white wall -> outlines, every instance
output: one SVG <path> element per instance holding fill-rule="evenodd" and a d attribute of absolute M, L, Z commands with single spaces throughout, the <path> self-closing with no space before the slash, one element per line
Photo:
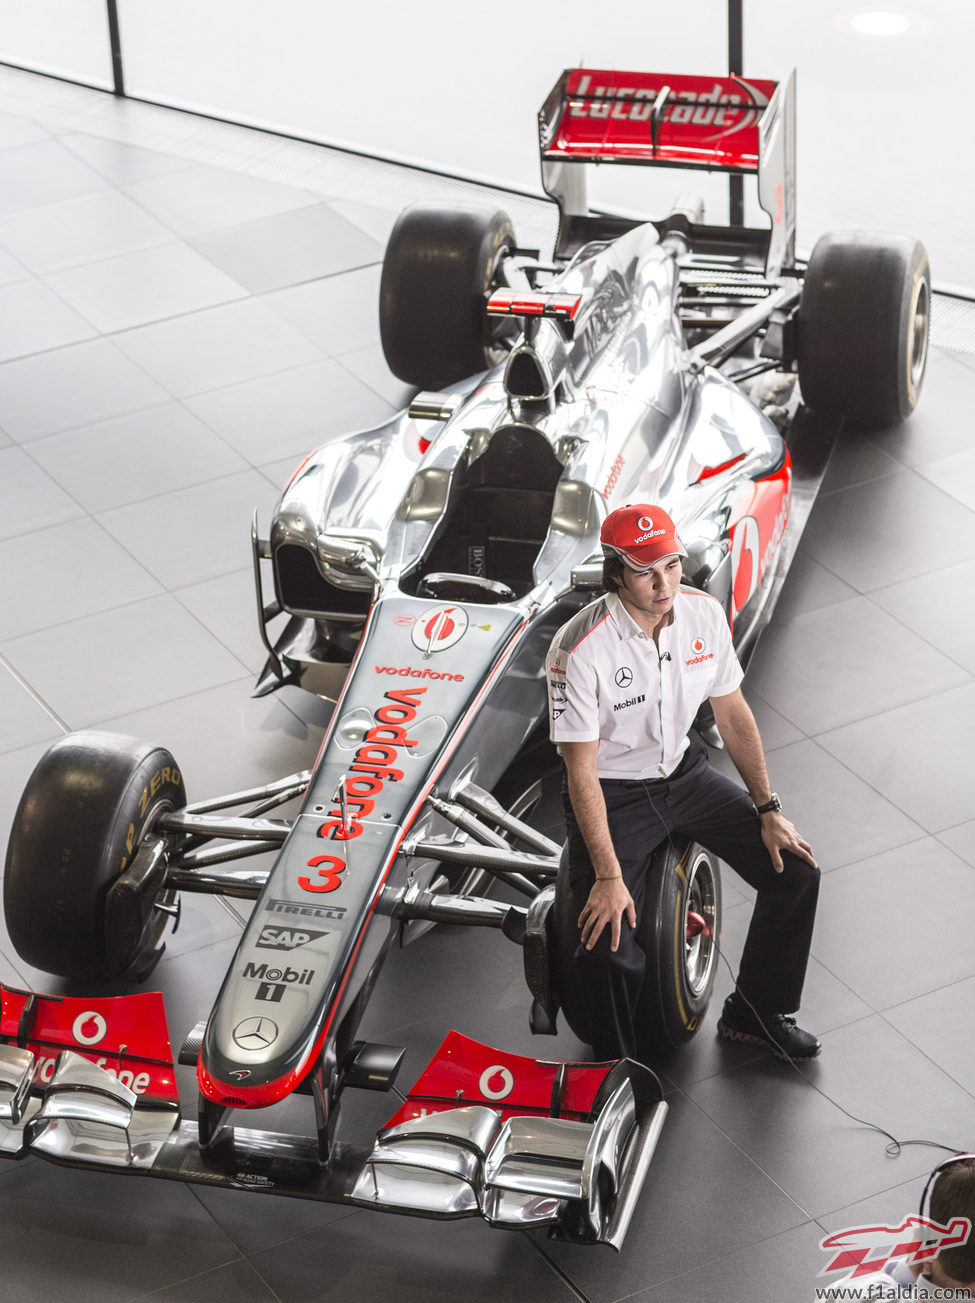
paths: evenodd
<path fill-rule="evenodd" d="M 369 3 L 316 4 L 299 0 L 119 0 L 127 85 L 133 93 L 207 107 L 227 117 L 287 126 L 296 133 L 375 151 L 538 188 L 534 114 L 561 69 L 583 58 L 596 65 L 627 60 L 687 72 L 698 61 L 721 68 L 727 63 L 723 0 L 680 0 L 681 31 L 659 0 L 640 6 L 632 0 L 564 0 L 559 4 L 460 5 L 454 0 L 373 0 Z M 685 23 L 704 35 L 698 51 L 687 48 Z"/>
<path fill-rule="evenodd" d="M 113 82 L 105 0 L 0 0 L 0 60 L 78 81 L 103 89 L 111 89 Z"/>
<path fill-rule="evenodd" d="M 132 95 L 539 192 L 535 112 L 563 67 L 579 63 L 680 72 L 722 73 L 727 65 L 726 0 L 571 0 L 464 6 L 444 0 L 377 0 L 357 6 L 353 0 L 118 0 L 126 86 Z M 936 280 L 975 286 L 975 249 L 969 235 L 975 200 L 969 143 L 975 138 L 975 104 L 968 71 L 975 42 L 975 4 L 961 0 L 744 0 L 745 71 L 780 78 L 794 65 L 799 69 L 799 246 L 807 251 L 823 230 L 854 226 L 912 231 L 929 244 Z M 0 57 L 85 78 L 80 68 L 99 65 L 102 86 L 109 76 L 106 35 L 103 58 L 95 58 L 99 24 L 104 32 L 104 0 L 0 0 Z M 701 191 L 713 221 L 726 216 L 727 181 L 707 176 L 602 168 L 595 199 L 656 213 L 680 190 Z M 875 8 L 893 10 L 911 23 L 902 36 L 859 36 L 850 25 L 856 13 Z"/>

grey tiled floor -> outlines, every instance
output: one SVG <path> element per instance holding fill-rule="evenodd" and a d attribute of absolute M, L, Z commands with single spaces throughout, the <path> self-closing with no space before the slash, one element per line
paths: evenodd
<path fill-rule="evenodd" d="M 817 848 L 825 874 L 803 1019 L 824 1037 L 824 1056 L 798 1074 L 761 1053 L 715 1040 L 714 1015 L 684 1052 L 660 1064 L 674 1107 L 623 1254 L 619 1257 L 461 1222 L 443 1225 L 156 1182 L 66 1172 L 37 1161 L 0 1165 L 0 1295 L 6 1303 L 40 1300 L 297 1303 L 478 1299 L 757 1303 L 812 1299 L 825 1231 L 909 1212 L 937 1150 L 911 1147 L 892 1160 L 881 1137 L 846 1118 L 808 1084 L 903 1137 L 975 1145 L 975 820 L 970 739 L 975 718 L 975 456 L 970 449 L 975 356 L 936 345 L 921 410 L 904 428 L 844 436 L 773 622 L 749 672 L 747 688 L 764 731 L 774 781 L 789 811 Z M 374 311 L 383 241 L 396 210 L 435 183 L 400 168 L 363 188 L 344 158 L 321 155 L 316 184 L 303 188 L 207 164 L 188 118 L 71 90 L 95 129 L 45 99 L 45 81 L 0 70 L 33 112 L 0 116 L 0 842 L 27 776 L 47 744 L 68 728 L 102 726 L 163 742 L 178 755 L 193 795 L 232 790 L 308 766 L 324 730 L 324 709 L 293 690 L 259 701 L 248 695 L 263 658 L 253 621 L 248 531 L 254 505 L 266 520 L 280 481 L 313 443 L 387 418 L 407 395 L 382 362 Z M 522 1053 L 575 1054 L 574 1037 L 532 1042 L 517 957 L 494 933 L 438 930 L 391 958 L 367 1015 L 365 1035 L 407 1045 L 406 1085 L 450 1026 Z M 192 896 L 156 980 L 165 993 L 174 1042 L 208 1009 L 247 908 Z M 748 923 L 748 889 L 727 882 L 725 944 L 732 962 Z M 372 1094 L 352 1101 L 344 1125 L 361 1141 L 393 1108 Z M 21 963 L 0 927 L 0 981 L 64 989 Z"/>

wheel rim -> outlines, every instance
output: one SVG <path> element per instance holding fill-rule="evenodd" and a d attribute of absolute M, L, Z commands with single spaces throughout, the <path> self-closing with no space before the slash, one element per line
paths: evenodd
<path fill-rule="evenodd" d="M 510 351 L 521 328 L 517 319 L 501 315 L 492 322 L 485 314 L 486 326 L 484 349 L 486 365 L 490 368 L 502 361 Z M 503 259 L 511 253 L 511 245 L 506 241 L 499 246 L 492 263 L 488 279 L 489 289 L 485 299 L 485 305 L 492 292 L 508 282 L 502 282 L 499 272 Z"/>
<path fill-rule="evenodd" d="M 924 374 L 929 336 L 930 295 L 927 279 L 923 277 L 918 281 L 913 298 L 911 319 L 912 323 L 912 331 L 910 365 L 910 380 L 912 393 L 918 389 Z"/>
<path fill-rule="evenodd" d="M 716 890 L 713 865 L 706 852 L 698 849 L 691 863 L 683 913 L 683 934 L 685 939 L 684 960 L 684 974 L 688 988 L 694 997 L 698 997 L 706 991 L 712 979 L 717 953 L 715 941 L 716 911 Z M 703 929 L 695 930 L 693 915 L 703 919 L 706 925 Z"/>

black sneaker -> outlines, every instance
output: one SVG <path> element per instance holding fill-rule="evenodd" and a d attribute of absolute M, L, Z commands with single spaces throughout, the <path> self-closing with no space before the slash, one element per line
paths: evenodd
<path fill-rule="evenodd" d="M 795 1018 L 784 1014 L 762 1014 L 761 1024 L 755 1015 L 748 1010 L 742 1011 L 732 997 L 728 997 L 718 1024 L 718 1035 L 731 1041 L 763 1045 L 780 1059 L 804 1060 L 816 1057 L 821 1051 L 820 1041 L 813 1035 L 797 1026 Z"/>

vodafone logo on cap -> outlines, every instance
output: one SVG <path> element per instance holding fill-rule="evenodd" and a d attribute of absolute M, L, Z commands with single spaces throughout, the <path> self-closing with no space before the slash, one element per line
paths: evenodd
<path fill-rule="evenodd" d="M 653 520 L 647 516 L 643 516 L 638 519 L 637 524 L 638 529 L 644 532 L 650 531 L 653 527 Z"/>
<path fill-rule="evenodd" d="M 445 650 L 457 643 L 466 633 L 469 623 L 466 611 L 460 606 L 441 606 L 428 610 L 418 617 L 413 626 L 411 635 L 414 646 L 427 654 Z"/>

